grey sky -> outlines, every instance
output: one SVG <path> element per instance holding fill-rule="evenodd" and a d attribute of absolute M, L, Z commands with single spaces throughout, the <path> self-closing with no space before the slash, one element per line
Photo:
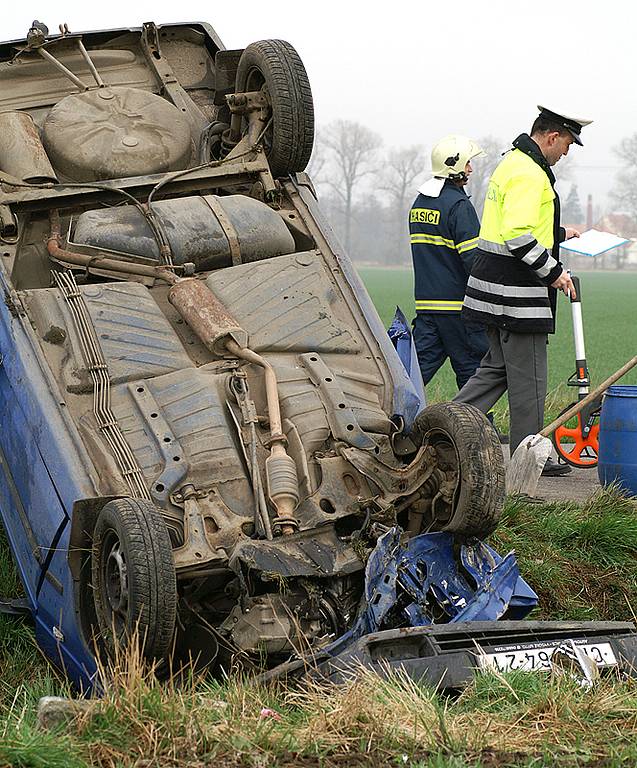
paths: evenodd
<path fill-rule="evenodd" d="M 389 147 L 420 143 L 428 147 L 440 136 L 454 132 L 476 137 L 492 135 L 507 142 L 531 125 L 538 103 L 596 121 L 582 132 L 585 147 L 572 149 L 574 171 L 582 203 L 589 192 L 602 204 L 620 163 L 611 150 L 623 137 L 637 131 L 637 106 L 634 94 L 636 6 L 612 0 L 524 4 L 494 0 L 449 0 L 412 2 L 356 3 L 332 0 L 317 2 L 210 2 L 168 3 L 113 0 L 100 4 L 70 0 L 48 0 L 44 2 L 3 3 L 1 38 L 5 40 L 23 36 L 35 17 L 54 29 L 65 20 L 72 30 L 138 26 L 144 21 L 209 21 L 228 48 L 240 48 L 257 39 L 277 37 L 289 40 L 298 50 L 310 75 L 319 126 L 339 117 L 359 121 L 381 134 Z"/>

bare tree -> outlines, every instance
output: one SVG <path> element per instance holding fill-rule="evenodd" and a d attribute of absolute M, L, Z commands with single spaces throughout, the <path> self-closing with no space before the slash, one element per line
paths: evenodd
<path fill-rule="evenodd" d="M 501 140 L 491 136 L 480 138 L 477 142 L 486 153 L 486 157 L 477 158 L 471 161 L 473 171 L 470 177 L 467 187 L 467 193 L 471 195 L 472 202 L 480 218 L 481 218 L 488 184 L 491 175 L 502 158 L 503 153 L 506 147 Z"/>
<path fill-rule="evenodd" d="M 418 144 L 410 147 L 390 150 L 380 175 L 380 188 L 388 193 L 398 212 L 403 212 L 407 205 L 416 194 L 415 185 L 416 179 L 424 173 L 424 148 Z"/>
<path fill-rule="evenodd" d="M 311 178 L 315 185 L 320 185 L 324 180 L 324 176 L 326 169 L 327 158 L 325 145 L 322 133 L 318 130 L 316 130 L 313 149 L 306 171 Z"/>
<path fill-rule="evenodd" d="M 408 239 L 407 210 L 416 194 L 416 181 L 424 172 L 424 148 L 418 144 L 406 148 L 391 149 L 379 175 L 379 188 L 388 194 L 390 202 L 390 215 L 393 223 L 389 228 L 390 236 L 393 246 L 388 249 L 391 263 L 399 263 L 403 261 L 402 255 L 408 252 Z"/>
<path fill-rule="evenodd" d="M 616 184 L 610 194 L 611 197 L 619 209 L 630 215 L 633 219 L 637 219 L 637 187 L 635 183 L 635 174 L 637 170 L 637 132 L 631 136 L 623 139 L 618 146 L 614 148 L 614 152 L 622 162 L 623 170 L 617 176 Z"/>
<path fill-rule="evenodd" d="M 348 252 L 351 244 L 351 218 L 354 191 L 364 177 L 375 171 L 376 152 L 382 143 L 381 137 L 356 121 L 336 120 L 323 130 L 322 141 L 328 153 L 329 171 L 323 174 L 325 184 L 329 185 L 343 202 L 345 221 L 345 246 Z"/>

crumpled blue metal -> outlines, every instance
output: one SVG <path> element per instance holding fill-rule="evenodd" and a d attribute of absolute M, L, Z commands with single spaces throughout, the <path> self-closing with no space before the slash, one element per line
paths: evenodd
<path fill-rule="evenodd" d="M 420 412 L 426 405 L 426 396 L 414 342 L 412 337 L 410 325 L 401 309 L 397 306 L 393 320 L 387 332 L 411 381 L 420 401 L 416 412 Z M 411 425 L 406 423 L 407 431 Z"/>
<path fill-rule="evenodd" d="M 522 619 L 538 604 L 538 596 L 521 577 L 514 552 L 502 557 L 484 542 L 474 538 L 458 544 L 451 533 L 441 532 L 419 535 L 402 544 L 403 531 L 395 526 L 380 537 L 367 562 L 364 595 L 357 620 L 352 629 L 324 649 L 330 656 L 339 653 L 350 643 L 366 634 L 399 626 L 420 626 L 443 622 L 480 621 L 497 620 L 506 614 L 509 619 Z"/>

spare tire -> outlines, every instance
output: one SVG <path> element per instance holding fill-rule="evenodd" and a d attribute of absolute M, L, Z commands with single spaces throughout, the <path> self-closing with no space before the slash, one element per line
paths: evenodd
<path fill-rule="evenodd" d="M 100 511 L 93 533 L 92 556 L 92 575 L 94 602 L 101 638 L 109 654 L 113 655 L 118 647 L 137 637 L 146 658 L 159 661 L 165 658 L 171 646 L 175 628 L 177 608 L 176 577 L 169 534 L 160 512 L 144 499 L 122 498 L 108 502 Z"/>
<path fill-rule="evenodd" d="M 451 496 L 441 496 L 437 507 L 432 510 L 434 518 L 432 529 L 449 531 L 469 536 L 486 537 L 495 530 L 501 516 L 505 493 L 504 459 L 496 432 L 483 414 L 472 406 L 453 402 L 433 404 L 425 409 L 415 418 L 414 437 L 421 444 L 426 443 L 434 448 L 438 468 L 454 487 Z"/>
<path fill-rule="evenodd" d="M 309 162 L 314 140 L 314 114 L 312 94 L 306 70 L 295 48 L 286 41 L 273 39 L 255 42 L 246 47 L 238 63 L 235 87 L 237 93 L 263 90 L 268 97 L 272 111 L 272 120 L 263 140 L 271 171 L 275 178 L 304 170 Z"/>

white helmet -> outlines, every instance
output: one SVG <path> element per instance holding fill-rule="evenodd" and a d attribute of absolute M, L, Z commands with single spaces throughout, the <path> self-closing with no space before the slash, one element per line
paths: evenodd
<path fill-rule="evenodd" d="M 432 149 L 431 156 L 432 175 L 439 178 L 460 179 L 464 178 L 466 165 L 472 158 L 485 156 L 485 153 L 477 143 L 467 137 L 455 135 L 450 135 L 440 140 Z"/>

